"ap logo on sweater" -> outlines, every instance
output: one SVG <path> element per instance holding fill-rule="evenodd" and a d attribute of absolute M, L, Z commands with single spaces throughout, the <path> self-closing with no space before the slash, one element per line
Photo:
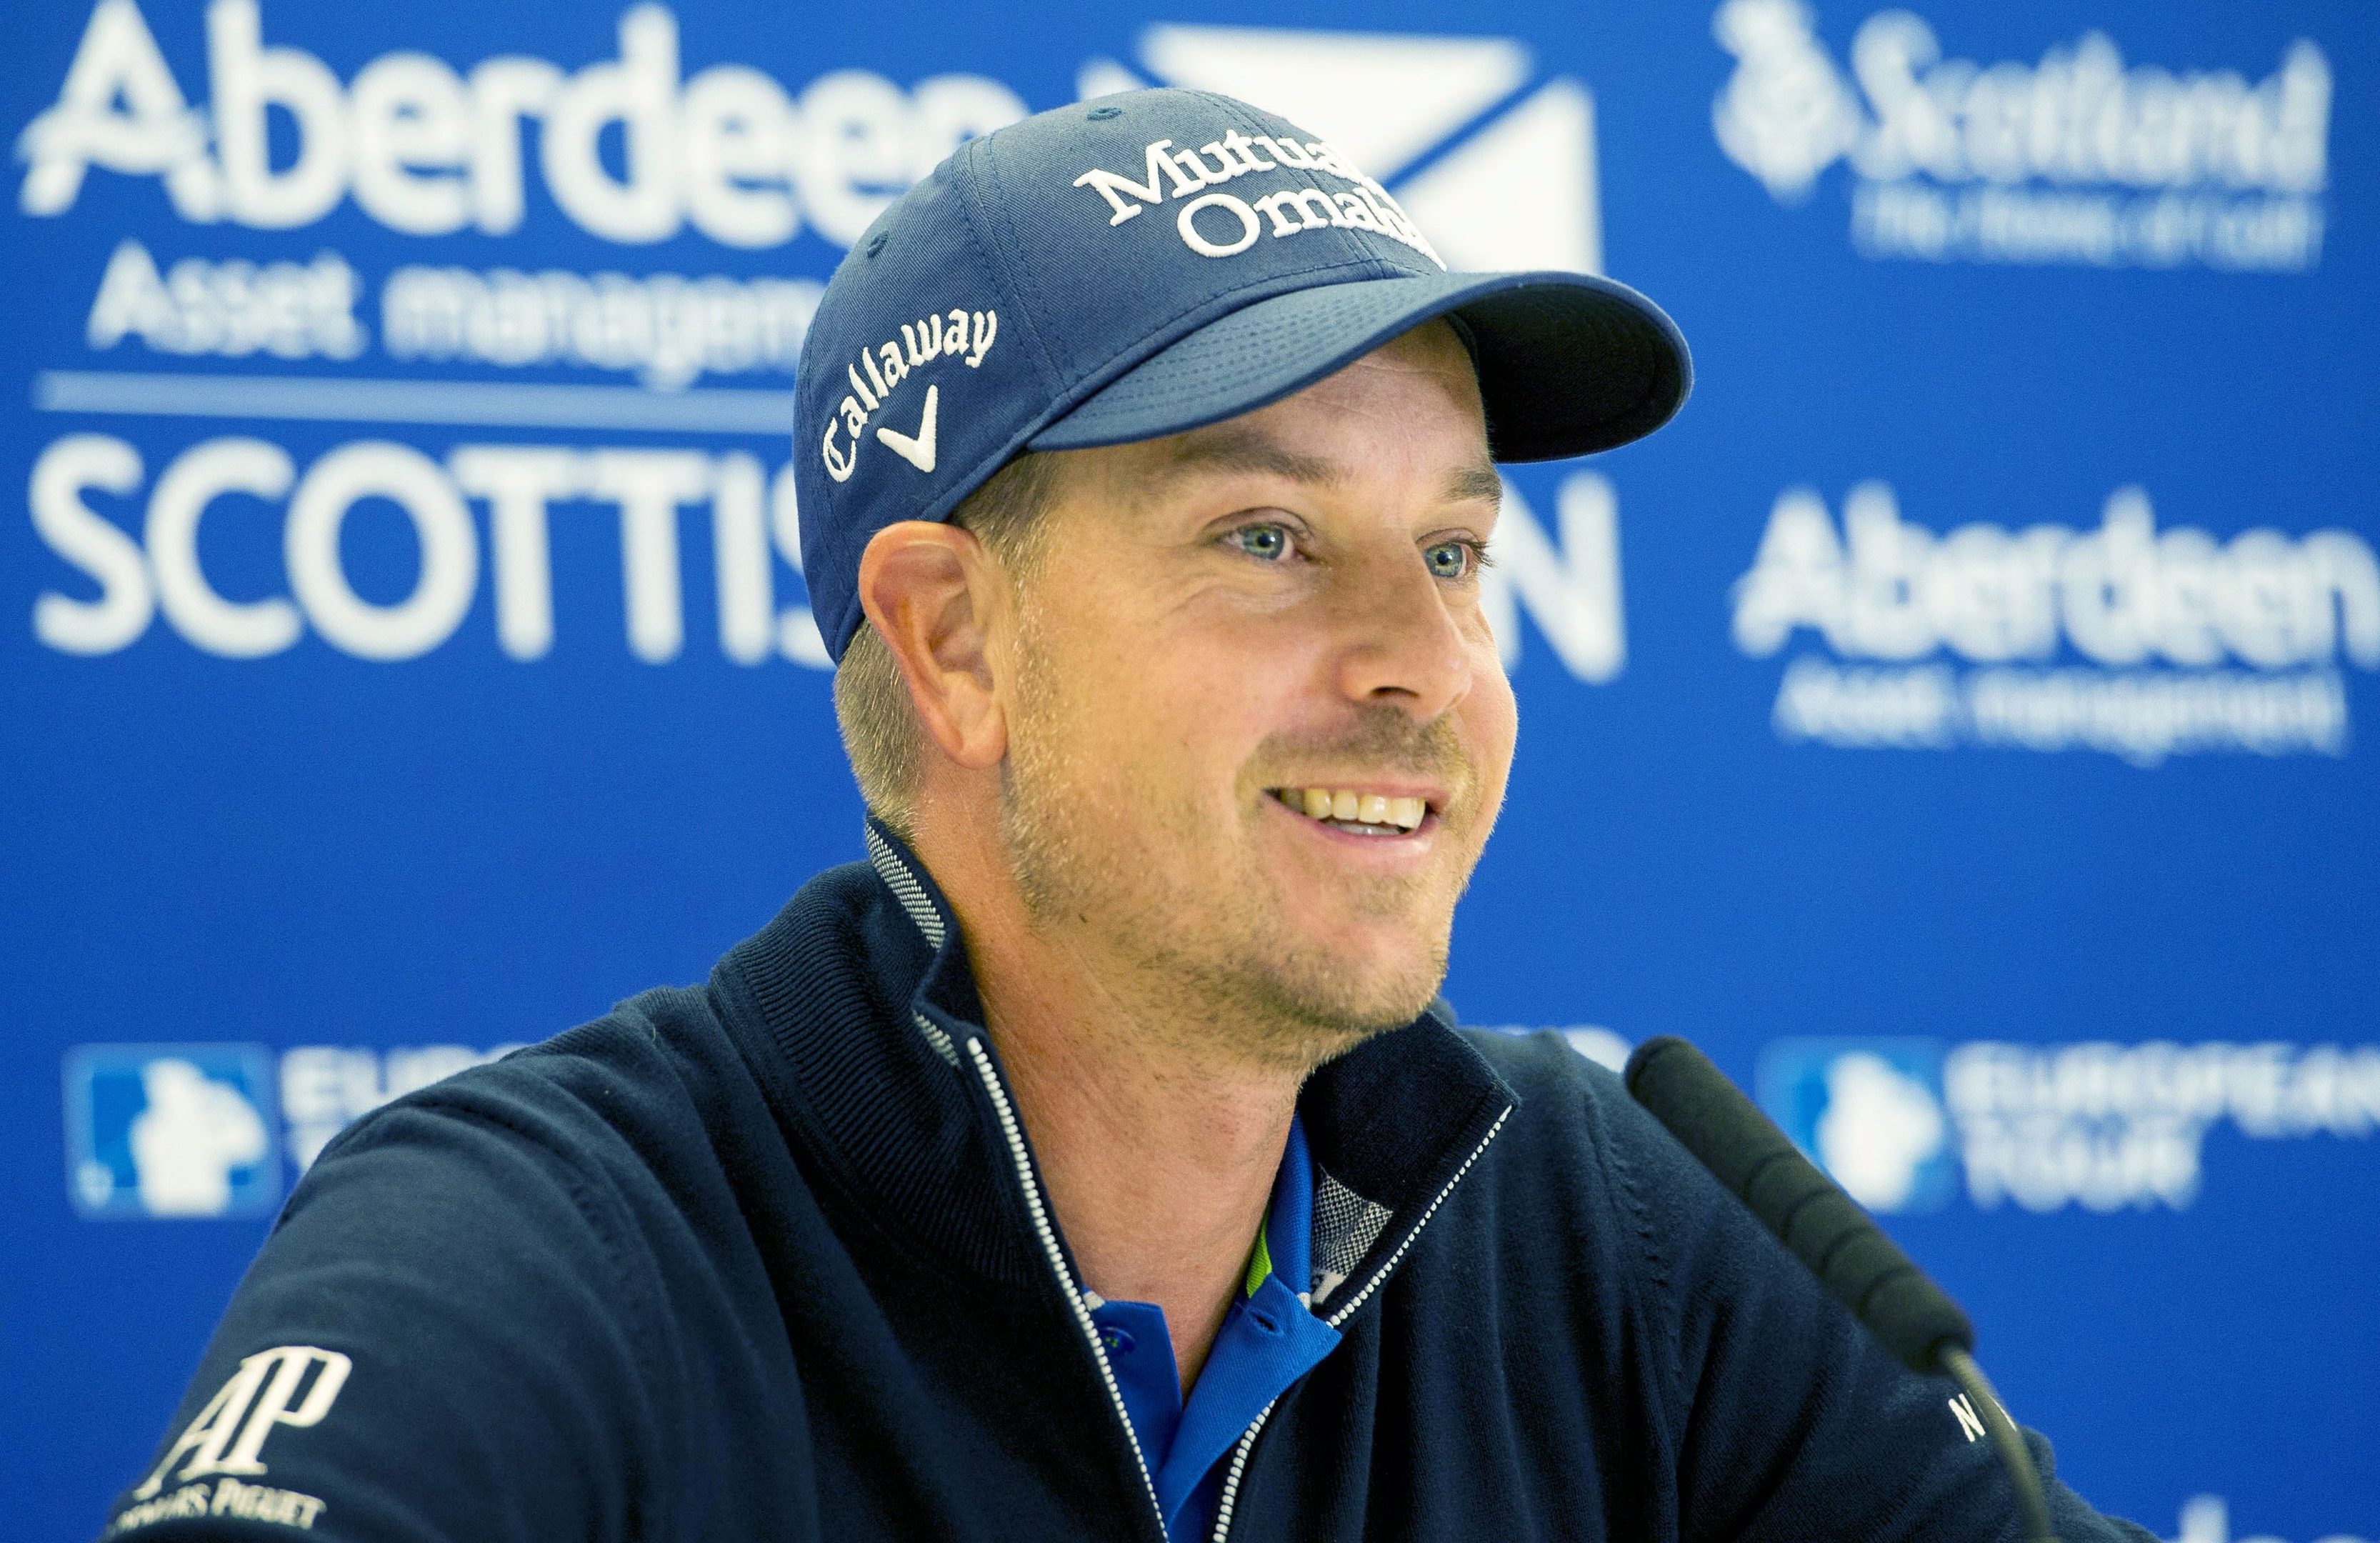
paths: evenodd
<path fill-rule="evenodd" d="M 307 1345 L 283 1345 L 249 1355 L 172 1444 L 109 1525 L 110 1537 L 159 1522 L 199 1517 L 230 1517 L 310 1530 L 326 1506 L 321 1497 L 257 1482 L 271 1471 L 265 1459 L 267 1443 L 280 1428 L 304 1429 L 319 1425 L 330 1412 L 352 1371 L 352 1359 L 340 1352 Z"/>

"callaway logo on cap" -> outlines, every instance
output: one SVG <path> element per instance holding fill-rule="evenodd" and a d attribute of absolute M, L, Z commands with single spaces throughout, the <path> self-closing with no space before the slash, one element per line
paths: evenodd
<path fill-rule="evenodd" d="M 941 518 L 1020 451 L 1089 447 L 1174 434 L 1250 411 L 1302 389 L 1431 317 L 1454 318 L 1478 368 L 1494 455 L 1508 462 L 1574 456 L 1623 443 L 1661 426 L 1685 399 L 1691 370 L 1682 336 L 1658 307 L 1624 286 L 1575 273 L 1452 273 L 1387 191 L 1330 146 L 1278 117 L 1215 93 L 1157 89 L 1122 93 L 1035 115 L 965 144 L 880 216 L 834 273 L 801 355 L 794 447 L 806 577 L 827 650 L 837 660 L 864 617 L 856 590 L 859 558 L 873 533 L 896 520 Z"/>

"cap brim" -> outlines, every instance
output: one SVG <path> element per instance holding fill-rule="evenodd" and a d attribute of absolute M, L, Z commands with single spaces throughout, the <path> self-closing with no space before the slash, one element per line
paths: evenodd
<path fill-rule="evenodd" d="M 1323 379 L 1407 330 L 1436 317 L 1454 314 L 1468 329 L 1480 380 L 1492 453 L 1499 461 L 1534 461 L 1583 455 L 1621 445 L 1652 431 L 1674 416 L 1691 389 L 1691 361 L 1682 335 L 1660 308 L 1624 285 L 1583 273 L 1541 272 L 1491 274 L 1464 273 L 1359 280 L 1307 287 L 1247 305 L 1176 341 L 1136 365 L 1028 440 L 1033 450 L 1079 449 L 1176 434 L 1255 410 Z"/>

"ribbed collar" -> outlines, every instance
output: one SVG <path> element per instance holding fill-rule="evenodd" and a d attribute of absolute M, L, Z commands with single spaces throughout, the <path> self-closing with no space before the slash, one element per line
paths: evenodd
<path fill-rule="evenodd" d="M 955 916 L 927 869 L 894 832 L 871 817 L 864 833 L 870 864 L 830 870 L 805 886 L 771 926 L 729 954 L 716 980 L 725 1002 L 747 1006 L 769 1054 L 758 1056 L 794 1135 L 878 1222 L 945 1265 L 1020 1286 L 1045 1277 L 992 1096 L 973 1070 L 976 1048 L 1002 1081 Z M 1342 1317 L 1449 1192 L 1517 1099 L 1454 1029 L 1442 998 L 1408 1027 L 1377 1036 L 1314 1074 L 1298 1103 L 1316 1171 L 1312 1258 L 1316 1311 Z M 1365 1290 L 1338 1298 L 1342 1283 L 1361 1277 Z"/>

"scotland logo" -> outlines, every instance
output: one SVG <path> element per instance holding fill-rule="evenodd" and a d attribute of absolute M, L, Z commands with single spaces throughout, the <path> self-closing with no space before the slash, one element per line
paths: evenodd
<path fill-rule="evenodd" d="M 1777 1041 L 1764 1050 L 1756 1072 L 1758 1100 L 1773 1119 L 1858 1202 L 1874 1212 L 1913 1212 L 1938 1209 L 1949 1201 L 1956 1185 L 1953 1132 L 1942 1100 L 1943 1050 L 1935 1040 L 1917 1039 L 1801 1039 Z"/>
<path fill-rule="evenodd" d="M 281 1196 L 280 1162 L 271 1120 L 273 1058 L 266 1047 L 245 1044 L 79 1046 L 68 1052 L 64 1067 L 69 1194 L 84 1217 L 252 1217 L 271 1214 Z"/>
<path fill-rule="evenodd" d="M 1868 16 L 1851 38 L 1848 72 L 1837 64 L 1805 0 L 1723 0 L 1713 19 L 1713 37 L 1736 63 L 1712 110 L 1718 146 L 1783 204 L 1803 203 L 1837 161 L 1850 163 L 1853 246 L 1869 259 L 2301 273 L 2318 266 L 2328 213 L 2325 201 L 2333 74 L 2325 52 L 2309 38 L 2288 40 L 2260 79 L 2234 68 L 2129 64 L 2114 38 L 2096 30 L 2048 44 L 2036 60 L 1959 58 L 1926 18 L 1898 7 Z"/>

